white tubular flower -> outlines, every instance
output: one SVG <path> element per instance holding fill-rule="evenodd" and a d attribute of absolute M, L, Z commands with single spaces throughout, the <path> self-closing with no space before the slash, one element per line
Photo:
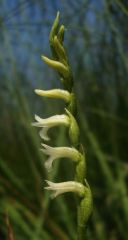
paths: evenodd
<path fill-rule="evenodd" d="M 58 158 L 69 158 L 76 162 L 82 159 L 83 155 L 77 150 L 75 148 L 65 147 L 52 147 L 45 144 L 42 144 L 43 148 L 40 150 L 47 155 L 49 155 L 49 156 L 46 162 L 45 161 L 45 166 L 48 171 L 50 171 L 52 168 L 53 161 Z"/>
<path fill-rule="evenodd" d="M 51 117 L 44 119 L 40 118 L 39 116 L 35 115 L 35 119 L 37 122 L 32 123 L 32 126 L 41 127 L 42 129 L 39 133 L 40 137 L 45 140 L 48 141 L 50 139 L 47 134 L 47 131 L 52 127 L 60 125 L 69 126 L 70 122 L 69 117 L 67 115 L 61 114 L 63 115 L 55 115 Z"/>
<path fill-rule="evenodd" d="M 81 197 L 83 197 L 85 193 L 86 189 L 84 185 L 78 182 L 72 181 L 63 182 L 59 183 L 54 183 L 50 181 L 46 180 L 45 180 L 48 185 L 49 186 L 45 187 L 45 189 L 53 191 L 52 195 L 51 193 L 51 198 L 54 198 L 61 194 L 68 192 L 73 192 L 77 194 Z"/>
<path fill-rule="evenodd" d="M 68 91 L 59 89 L 45 90 L 35 89 L 35 93 L 40 96 L 43 96 L 51 98 L 57 98 L 62 99 L 66 102 L 68 102 L 66 103 L 70 102 L 71 98 L 71 95 Z"/>

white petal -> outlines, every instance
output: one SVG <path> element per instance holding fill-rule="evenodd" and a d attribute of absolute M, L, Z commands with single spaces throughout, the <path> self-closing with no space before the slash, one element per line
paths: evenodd
<path fill-rule="evenodd" d="M 48 173 L 49 172 L 52 170 L 52 166 L 54 159 L 52 156 L 48 158 L 44 164 L 46 169 L 47 169 Z"/>
<path fill-rule="evenodd" d="M 42 118 L 41 118 L 37 115 L 35 113 L 35 119 L 37 122 L 41 122 L 42 120 Z"/>
<path fill-rule="evenodd" d="M 43 140 L 48 141 L 51 139 L 49 138 L 47 132 L 49 128 L 50 127 L 44 127 L 44 129 L 43 127 L 39 133 L 40 136 Z"/>
<path fill-rule="evenodd" d="M 42 124 L 38 122 L 34 122 L 30 125 L 37 127 L 42 127 Z"/>
<path fill-rule="evenodd" d="M 42 148 L 42 151 L 47 155 L 49 155 L 53 153 L 54 152 L 54 148 L 45 144 L 40 144 L 45 148 Z"/>
<path fill-rule="evenodd" d="M 48 185 L 48 186 L 44 188 L 46 189 L 51 190 L 55 190 L 54 189 L 56 185 L 57 184 L 48 180 L 45 180 Z"/>

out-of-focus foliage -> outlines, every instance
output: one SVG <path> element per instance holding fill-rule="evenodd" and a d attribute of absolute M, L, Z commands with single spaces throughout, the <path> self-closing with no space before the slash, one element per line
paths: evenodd
<path fill-rule="evenodd" d="M 48 240 L 75 240 L 76 230 L 76 210 L 75 199 L 71 193 L 51 201 L 48 194 L 44 190 L 44 179 L 48 178 L 57 181 L 73 179 L 73 165 L 67 160 L 58 160 L 55 164 L 55 170 L 47 176 L 43 165 L 44 157 L 39 150 L 40 140 L 36 131 L 30 126 L 36 112 L 43 117 L 62 112 L 63 103 L 39 98 L 33 93 L 34 88 L 47 89 L 61 87 L 57 75 L 42 62 L 40 56 L 43 52 L 49 56 L 48 34 L 57 10 L 59 10 L 64 23 L 67 28 L 65 40 L 71 64 L 74 72 L 75 88 L 79 104 L 79 119 L 81 127 L 81 138 L 85 147 L 88 166 L 88 177 L 94 196 L 94 210 L 88 231 L 88 239 L 105 240 L 127 240 L 128 236 L 128 165 L 127 161 L 128 155 L 127 147 L 128 137 L 128 35 L 127 27 L 128 23 L 128 3 L 124 0 L 64 0 L 37 0 L 11 0 L 0 0 L 0 107 L 1 111 L 0 126 L 0 239 L 6 239 L 7 227 L 5 215 L 9 217 L 10 225 L 13 231 L 15 239 Z M 66 134 L 65 129 L 58 128 L 51 131 L 52 139 L 51 145 L 66 145 Z"/>

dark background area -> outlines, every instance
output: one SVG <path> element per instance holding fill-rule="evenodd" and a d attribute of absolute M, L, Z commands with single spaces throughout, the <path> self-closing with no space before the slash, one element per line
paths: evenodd
<path fill-rule="evenodd" d="M 44 167 L 45 156 L 39 151 L 40 145 L 40 139 L 36 129 L 31 127 L 31 123 L 34 119 L 35 113 L 44 118 L 54 114 L 63 113 L 64 104 L 60 101 L 47 99 L 36 96 L 34 92 L 34 88 L 46 89 L 63 88 L 56 73 L 41 61 L 41 55 L 51 56 L 48 39 L 51 26 L 58 10 L 60 11 L 61 21 L 66 27 L 65 44 L 74 75 L 75 89 L 78 101 L 79 117 L 79 123 L 81 131 L 81 139 L 85 148 L 87 163 L 88 180 L 92 188 L 94 199 L 94 209 L 92 218 L 89 226 L 87 239 L 104 240 L 128 240 L 128 154 L 127 146 L 128 142 L 128 1 L 122 0 L 42 0 L 0 0 L 0 107 L 1 111 L 0 118 L 0 227 L 1 239 L 6 239 L 7 233 L 7 222 L 4 215 L 9 217 L 10 223 L 14 233 L 14 239 L 49 240 L 76 240 L 76 202 L 73 194 L 66 194 L 51 201 L 49 194 L 44 190 L 45 178 L 56 182 L 72 180 L 74 175 L 74 168 L 71 162 L 63 160 L 57 160 L 52 173 L 47 174 Z M 63 128 L 56 128 L 49 132 L 52 140 L 49 144 L 57 146 L 66 145 L 67 137 Z"/>

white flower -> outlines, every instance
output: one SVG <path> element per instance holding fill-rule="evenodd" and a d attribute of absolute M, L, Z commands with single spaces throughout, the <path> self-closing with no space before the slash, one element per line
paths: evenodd
<path fill-rule="evenodd" d="M 59 89 L 45 90 L 35 89 L 35 93 L 39 95 L 39 96 L 43 96 L 51 98 L 58 98 L 62 99 L 67 102 L 70 102 L 71 99 L 71 95 L 68 91 Z"/>
<path fill-rule="evenodd" d="M 50 139 L 47 134 L 47 132 L 50 128 L 55 126 L 62 125 L 69 126 L 70 123 L 69 118 L 67 115 L 63 114 L 61 115 L 57 115 L 44 119 L 40 118 L 39 116 L 35 115 L 35 119 L 37 122 L 32 123 L 32 126 L 41 127 L 42 129 L 39 133 L 40 137 L 45 140 L 48 141 Z"/>
<path fill-rule="evenodd" d="M 45 161 L 45 166 L 49 172 L 51 170 L 53 161 L 58 158 L 69 158 L 73 160 L 73 161 L 77 161 L 81 160 L 82 156 L 83 157 L 81 153 L 77 150 L 75 148 L 65 147 L 52 147 L 45 144 L 42 144 L 43 148 L 40 150 L 47 155 L 49 155 L 49 156 L 46 162 Z"/>
<path fill-rule="evenodd" d="M 54 198 L 59 195 L 67 192 L 72 192 L 76 193 L 81 197 L 83 197 L 85 193 L 86 188 L 85 187 L 84 185 L 78 182 L 72 181 L 63 182 L 59 183 L 54 183 L 50 181 L 46 180 L 45 180 L 48 185 L 49 186 L 45 187 L 45 189 L 53 191 L 53 193 L 51 195 L 52 198 Z"/>

